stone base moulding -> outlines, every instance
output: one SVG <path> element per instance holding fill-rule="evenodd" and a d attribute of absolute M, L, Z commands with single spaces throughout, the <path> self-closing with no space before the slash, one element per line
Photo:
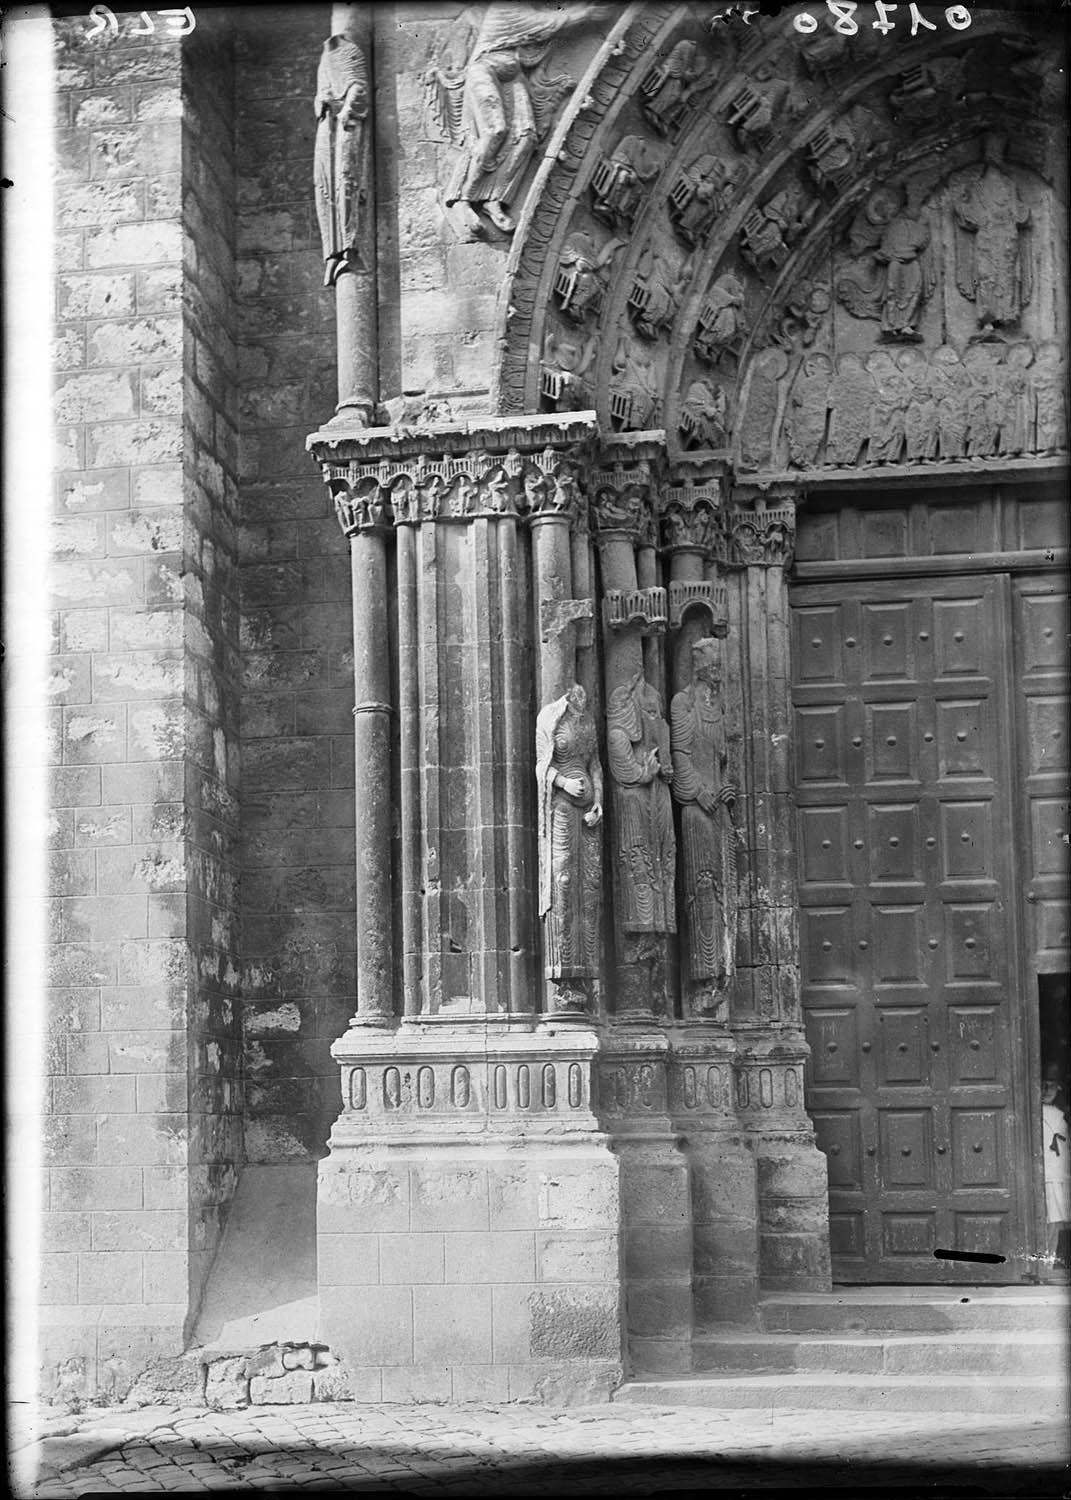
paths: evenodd
<path fill-rule="evenodd" d="M 404 1028 L 388 1037 L 351 1032 L 333 1048 L 343 1072 L 344 1107 L 319 1174 L 317 1233 L 322 1336 L 365 1388 L 376 1383 L 383 1400 L 538 1400 L 552 1403 L 603 1400 L 622 1379 L 619 1164 L 591 1109 L 591 1076 L 597 1038 L 591 1033 L 453 1035 Z"/>

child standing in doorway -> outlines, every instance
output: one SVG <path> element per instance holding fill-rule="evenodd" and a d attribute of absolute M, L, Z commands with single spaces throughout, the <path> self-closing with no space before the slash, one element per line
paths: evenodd
<path fill-rule="evenodd" d="M 1068 1268 L 1067 1232 L 1071 1224 L 1071 1132 L 1066 1114 L 1059 1101 L 1062 1091 L 1057 1077 L 1047 1073 L 1042 1082 L 1044 1172 L 1048 1233 L 1048 1258 L 1055 1269 Z"/>

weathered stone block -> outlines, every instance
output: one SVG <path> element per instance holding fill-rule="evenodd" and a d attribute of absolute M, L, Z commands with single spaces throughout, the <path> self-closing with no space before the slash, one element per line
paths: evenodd
<path fill-rule="evenodd" d="M 205 1386 L 205 1401 L 209 1407 L 219 1410 L 240 1408 L 249 1404 L 249 1381 L 244 1371 L 245 1360 L 239 1356 L 214 1361 L 208 1365 Z"/>
<path fill-rule="evenodd" d="M 617 1224 L 620 1213 L 618 1178 L 614 1162 L 592 1162 L 577 1166 L 563 1165 L 559 1170 L 541 1171 L 538 1186 L 538 1227 L 542 1229 L 605 1229 L 608 1224 Z"/>
<path fill-rule="evenodd" d="M 121 1211 L 95 1212 L 91 1215 L 92 1225 L 92 1250 L 97 1251 L 126 1250 L 155 1250 L 178 1251 L 184 1248 L 186 1233 L 186 1216 L 185 1212 L 143 1209 L 139 1211 Z"/>
<path fill-rule="evenodd" d="M 356 1377 L 360 1369 L 366 1366 L 382 1367 L 413 1364 L 413 1318 L 412 1291 L 406 1287 L 381 1287 L 373 1298 L 363 1289 L 339 1287 L 321 1296 L 321 1323 L 323 1335 Z"/>
<path fill-rule="evenodd" d="M 140 218 L 141 200 L 134 190 L 140 186 L 135 182 L 101 182 L 86 185 L 65 216 L 67 225 L 86 223 L 111 224 L 109 228 L 91 229 L 86 236 L 85 249 L 86 263 L 89 268 L 116 266 L 148 266 L 163 262 L 179 262 L 182 254 L 182 229 L 177 221 L 155 221 L 148 223 L 122 223 L 118 220 Z M 136 213 L 116 211 L 115 205 L 136 207 Z M 109 200 L 114 206 L 106 210 Z"/>
<path fill-rule="evenodd" d="M 487 1173 L 481 1165 L 459 1163 L 452 1167 L 414 1167 L 411 1172 L 412 1205 L 411 1210 L 411 1227 L 415 1230 L 450 1229 L 486 1229 L 488 1224 L 488 1204 Z"/>
<path fill-rule="evenodd" d="M 492 1358 L 491 1325 L 491 1287 L 469 1285 L 444 1287 L 416 1286 L 412 1288 L 413 1308 L 414 1359 L 418 1365 L 451 1364 L 455 1361 L 474 1364 L 490 1363 Z"/>
<path fill-rule="evenodd" d="M 531 1232 L 478 1232 L 456 1231 L 445 1235 L 446 1258 L 445 1279 L 448 1283 L 470 1282 L 479 1284 L 491 1282 L 516 1283 L 535 1280 L 535 1252 L 534 1237 Z"/>
<path fill-rule="evenodd" d="M 692 1289 L 689 1281 L 678 1285 L 664 1281 L 628 1283 L 625 1295 L 625 1326 L 629 1337 L 654 1337 L 664 1339 L 688 1339 L 692 1330 Z"/>
<path fill-rule="evenodd" d="M 106 1252 L 84 1252 L 79 1255 L 79 1300 L 84 1304 L 128 1304 L 141 1302 L 143 1298 L 142 1256 L 138 1252 L 113 1250 Z"/>
<path fill-rule="evenodd" d="M 321 1230 L 317 1243 L 317 1271 L 319 1283 L 323 1286 L 342 1285 L 377 1285 L 380 1279 L 380 1242 L 402 1241 L 411 1238 L 407 1236 L 378 1236 L 374 1234 L 346 1233 L 326 1233 Z M 410 1275 L 392 1275 L 382 1279 L 403 1283 L 416 1279 Z M 398 1266 L 397 1259 L 388 1259 L 385 1263 L 392 1270 Z M 441 1264 L 441 1245 L 439 1255 Z"/>
<path fill-rule="evenodd" d="M 254 1405 L 285 1405 L 304 1404 L 313 1400 L 313 1376 L 311 1372 L 295 1370 L 272 1377 L 255 1376 L 250 1379 L 249 1386 L 250 1403 Z"/>
<path fill-rule="evenodd" d="M 452 1385 L 451 1367 L 447 1364 L 430 1365 L 423 1364 L 409 1367 L 384 1367 L 382 1374 L 382 1401 L 393 1403 L 432 1402 L 446 1402 L 451 1399 Z"/>
<path fill-rule="evenodd" d="M 144 1287 L 144 1300 L 146 1304 L 163 1304 L 188 1303 L 190 1292 L 189 1257 L 188 1252 L 158 1251 L 146 1251 L 143 1255 Z"/>
<path fill-rule="evenodd" d="M 138 404 L 133 373 L 123 369 L 97 372 L 84 372 L 71 375 L 57 385 L 53 398 L 53 410 L 58 421 L 72 423 L 95 422 L 132 417 L 137 414 Z"/>

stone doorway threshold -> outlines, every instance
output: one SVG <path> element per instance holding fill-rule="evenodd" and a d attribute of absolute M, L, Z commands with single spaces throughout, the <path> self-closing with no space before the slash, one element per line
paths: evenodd
<path fill-rule="evenodd" d="M 193 1329 L 190 1352 L 213 1349 L 254 1349 L 269 1344 L 300 1344 L 316 1342 L 318 1331 L 316 1236 L 317 1161 L 305 1161 L 275 1165 L 247 1164 L 243 1169 Z"/>

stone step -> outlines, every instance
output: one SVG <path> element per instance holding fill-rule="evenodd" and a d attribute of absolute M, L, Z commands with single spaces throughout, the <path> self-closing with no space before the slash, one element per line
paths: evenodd
<path fill-rule="evenodd" d="M 1013 1333 L 1009 1332 L 968 1331 L 951 1333 L 860 1337 L 852 1334 L 804 1335 L 781 1333 L 720 1335 L 693 1341 L 693 1367 L 696 1371 L 744 1373 L 770 1371 L 927 1375 L 1041 1375 L 1066 1369 L 1068 1346 L 1066 1337 L 1050 1332 Z"/>
<path fill-rule="evenodd" d="M 824 1374 L 775 1372 L 762 1374 L 712 1374 L 629 1380 L 614 1393 L 613 1401 L 648 1405 L 689 1406 L 714 1409 L 817 1410 L 924 1412 L 1002 1413 L 1050 1418 L 1068 1411 L 1068 1391 L 1063 1379 L 1036 1376 L 974 1377 L 931 1375 Z"/>
<path fill-rule="evenodd" d="M 838 1289 L 832 1293 L 775 1294 L 764 1297 L 760 1304 L 760 1323 L 767 1332 L 924 1333 L 978 1330 L 997 1332 L 1062 1330 L 1067 1326 L 1070 1303 L 1067 1290 L 1050 1288 L 946 1289 L 905 1287 L 891 1288 Z"/>

